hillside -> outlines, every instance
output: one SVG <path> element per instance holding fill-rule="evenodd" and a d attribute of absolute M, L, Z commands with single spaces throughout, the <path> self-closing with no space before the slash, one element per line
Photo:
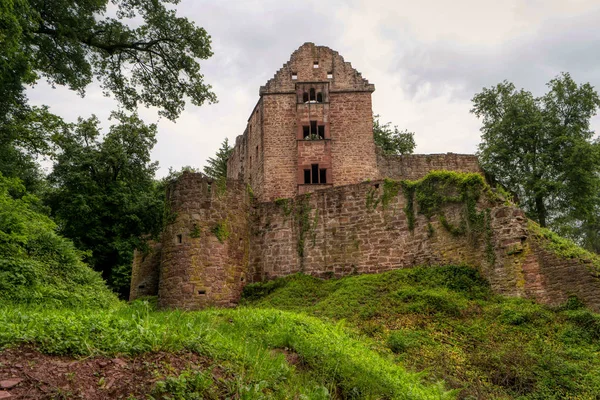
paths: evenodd
<path fill-rule="evenodd" d="M 395 362 L 414 371 L 425 371 L 431 381 L 444 380 L 449 388 L 457 389 L 458 398 L 499 398 L 548 399 L 569 398 L 594 399 L 600 391 L 600 316 L 589 311 L 573 298 L 560 307 L 549 308 L 525 299 L 503 297 L 493 294 L 488 285 L 475 270 L 465 267 L 448 266 L 437 268 L 419 268 L 393 271 L 376 275 L 364 275 L 326 281 L 303 275 L 296 275 L 263 284 L 246 286 L 245 306 L 255 308 L 272 308 L 308 314 L 346 326 L 375 341 L 379 352 L 394 354 Z"/>
<path fill-rule="evenodd" d="M 0 378 L 15 377 L 24 380 L 8 392 L 28 398 L 67 398 L 85 394 L 85 398 L 171 399 L 230 398 L 253 399 L 315 399 L 338 398 L 377 399 L 499 398 L 594 398 L 600 389 L 600 317 L 586 309 L 575 299 L 554 310 L 523 299 L 510 299 L 492 294 L 487 283 L 471 268 L 450 266 L 399 270 L 376 275 L 353 276 L 335 280 L 322 280 L 300 274 L 246 287 L 243 305 L 235 309 L 216 309 L 194 312 L 153 310 L 152 301 L 145 300 L 102 309 L 54 308 L 4 304 L 0 308 L 0 374 Z"/>

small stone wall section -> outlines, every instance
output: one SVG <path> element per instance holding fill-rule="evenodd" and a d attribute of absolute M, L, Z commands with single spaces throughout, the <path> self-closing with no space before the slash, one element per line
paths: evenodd
<path fill-rule="evenodd" d="M 483 173 L 478 161 L 477 156 L 471 155 L 450 153 L 442 154 L 420 154 L 398 155 L 385 155 L 380 148 L 377 148 L 377 167 L 380 179 L 384 178 L 417 180 L 426 175 L 429 171 L 436 170 L 445 170 L 469 173 Z"/>
<path fill-rule="evenodd" d="M 162 243 L 149 240 L 146 243 L 146 250 L 135 250 L 132 265 L 132 276 L 130 290 L 129 300 L 133 300 L 145 296 L 156 296 L 158 293 L 160 267 L 160 262 L 162 254 Z"/>

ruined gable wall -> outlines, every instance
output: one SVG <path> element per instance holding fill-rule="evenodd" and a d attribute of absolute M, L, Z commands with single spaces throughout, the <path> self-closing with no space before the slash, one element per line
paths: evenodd
<path fill-rule="evenodd" d="M 264 137 L 263 120 L 263 104 L 262 99 L 256 105 L 249 118 L 243 135 L 237 136 L 232 153 L 228 160 L 227 178 L 239 180 L 253 187 L 257 196 L 262 199 L 263 192 L 266 188 L 265 179 Z"/>
<path fill-rule="evenodd" d="M 160 308 L 171 308 L 198 309 L 213 305 L 228 306 L 237 303 L 246 278 L 248 242 L 248 196 L 243 182 L 228 180 L 225 186 L 221 186 L 196 173 L 185 173 L 169 186 L 167 198 L 168 210 L 167 224 L 163 233 L 162 252 L 158 295 Z"/>

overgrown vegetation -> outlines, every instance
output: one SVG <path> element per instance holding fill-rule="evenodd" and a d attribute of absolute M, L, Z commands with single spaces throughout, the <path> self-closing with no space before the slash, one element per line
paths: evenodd
<path fill-rule="evenodd" d="M 397 363 L 418 371 L 426 371 L 432 380 L 444 379 L 450 387 L 457 389 L 459 398 L 517 398 L 522 399 L 595 398 L 600 389 L 600 317 L 586 309 L 574 297 L 561 307 L 553 309 L 536 304 L 530 300 L 497 296 L 475 270 L 467 267 L 449 266 L 398 270 L 376 275 L 363 275 L 334 280 L 322 280 L 304 275 L 294 275 L 263 284 L 248 285 L 245 290 L 247 307 L 273 308 L 309 314 L 344 325 L 371 338 L 381 353 L 394 354 Z"/>
<path fill-rule="evenodd" d="M 73 309 L 54 310 L 50 311 L 32 308 L 0 307 L 0 347 L 11 346 L 27 343 L 37 346 L 41 351 L 52 354 L 89 355 L 136 354 L 153 351 L 192 351 L 211 359 L 231 376 L 229 396 L 250 399 L 287 399 L 291 398 L 324 399 L 332 397 L 364 399 L 435 399 L 451 397 L 438 382 L 423 383 L 421 375 L 408 372 L 390 357 L 373 350 L 369 340 L 362 340 L 349 333 L 343 326 L 321 321 L 314 317 L 282 311 L 245 308 L 196 312 L 156 312 L 151 310 L 147 302 L 137 302 L 131 306 L 90 312 Z M 167 393 L 176 397 L 180 393 L 210 394 L 214 384 L 207 374 L 187 374 L 160 382 L 156 388 L 156 394 Z M 294 366 L 287 363 L 284 352 L 297 355 L 299 365 Z"/>
<path fill-rule="evenodd" d="M 429 220 L 436 216 L 441 224 L 450 234 L 457 236 L 468 235 L 473 244 L 477 245 L 481 239 L 486 240 L 486 250 L 488 262 L 493 263 L 495 259 L 492 243 L 489 209 L 477 210 L 477 203 L 484 193 L 493 195 L 481 174 L 446 171 L 431 171 L 423 178 L 415 181 L 407 180 L 394 180 L 386 178 L 383 183 L 382 194 L 378 198 L 376 188 L 371 188 L 367 194 L 366 207 L 374 209 L 380 204 L 383 210 L 387 209 L 390 203 L 401 191 L 405 198 L 406 204 L 404 209 L 407 219 L 409 230 L 414 230 L 416 218 L 415 213 L 423 215 Z M 457 226 L 452 224 L 447 218 L 444 212 L 444 208 L 451 204 L 462 205 L 462 216 Z M 428 235 L 433 236 L 433 226 L 428 222 Z"/>
<path fill-rule="evenodd" d="M 99 274 L 93 271 L 82 261 L 83 253 L 75 248 L 72 242 L 56 233 L 57 225 L 44 213 L 45 209 L 38 198 L 26 192 L 23 184 L 17 179 L 7 179 L 0 174 L 0 303 L 31 303 L 54 307 L 64 306 L 91 307 L 105 307 L 116 303 L 116 297 L 105 285 Z"/>
<path fill-rule="evenodd" d="M 528 223 L 528 230 L 535 236 L 541 239 L 538 243 L 549 250 L 565 258 L 577 258 L 577 259 L 589 261 L 596 275 L 600 277 L 600 255 L 587 251 L 570 240 L 562 237 L 546 228 L 543 228 L 533 221 L 529 220 Z"/>
<path fill-rule="evenodd" d="M 223 243 L 230 237 L 231 233 L 227 220 L 224 220 L 217 223 L 212 227 L 211 231 L 219 241 L 221 243 Z"/>

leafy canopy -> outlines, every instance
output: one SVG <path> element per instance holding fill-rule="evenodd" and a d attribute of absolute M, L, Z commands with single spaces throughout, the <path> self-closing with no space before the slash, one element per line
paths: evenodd
<path fill-rule="evenodd" d="M 384 154 L 391 155 L 412 154 L 416 145 L 414 139 L 414 133 L 407 131 L 409 130 L 400 131 L 397 126 L 391 126 L 391 121 L 383 124 L 379 121 L 379 115 L 375 115 L 373 121 L 373 134 L 375 143 L 383 150 Z"/>
<path fill-rule="evenodd" d="M 214 158 L 210 157 L 207 161 L 208 165 L 203 168 L 204 173 L 209 177 L 215 180 L 223 179 L 227 177 L 227 161 L 233 150 L 233 148 L 229 146 L 228 140 L 229 139 L 225 138 L 216 154 Z"/>
<path fill-rule="evenodd" d="M 143 246 L 141 236 L 148 234 L 158 234 L 161 228 L 164 200 L 163 186 L 153 180 L 157 165 L 151 162 L 150 153 L 155 143 L 156 125 L 145 125 L 137 116 L 127 116 L 122 113 L 113 113 L 112 118 L 117 120 L 103 139 L 98 128 L 99 121 L 94 117 L 82 120 L 55 140 L 59 148 L 53 170 L 48 179 L 54 187 L 47 196 L 47 204 L 51 206 L 53 215 L 61 228 L 62 233 L 73 240 L 78 248 L 91 250 L 90 264 L 108 280 L 111 287 L 126 296 L 129 286 L 133 248 Z"/>
<path fill-rule="evenodd" d="M 473 97 L 473 113 L 482 120 L 482 141 L 479 148 L 479 156 L 483 168 L 505 187 L 514 193 L 530 217 L 543 226 L 549 226 L 566 234 L 582 237 L 589 236 L 585 232 L 586 225 L 598 225 L 600 182 L 600 143 L 593 139 L 594 132 L 590 130 L 590 120 L 596 113 L 600 104 L 600 97 L 589 83 L 577 85 L 568 73 L 564 73 L 547 83 L 549 91 L 541 97 L 534 97 L 531 92 L 516 89 L 512 83 L 505 81 L 491 88 L 485 88 Z"/>
<path fill-rule="evenodd" d="M 140 104 L 159 108 L 162 115 L 170 119 L 176 119 L 183 109 L 187 97 L 194 105 L 201 105 L 205 102 L 214 102 L 216 98 L 209 85 L 204 82 L 197 59 L 206 59 L 211 56 L 210 37 L 204 29 L 185 18 L 178 17 L 170 5 L 178 4 L 179 0 L 99 0 L 81 0 L 74 3 L 69 0 L 14 0 L 2 2 L 0 21 L 6 28 L 0 39 L 2 70 L 0 80 L 4 102 L 23 101 L 23 85 L 34 83 L 42 76 L 54 85 L 63 85 L 82 94 L 95 76 L 107 94 L 111 92 L 126 109 L 133 110 Z"/>

